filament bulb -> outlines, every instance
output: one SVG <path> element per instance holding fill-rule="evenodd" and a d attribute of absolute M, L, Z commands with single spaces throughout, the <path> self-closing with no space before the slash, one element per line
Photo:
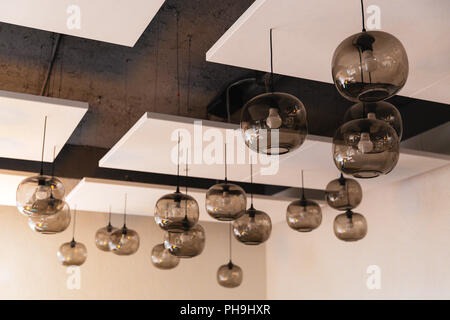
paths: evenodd
<path fill-rule="evenodd" d="M 367 72 L 374 72 L 377 68 L 377 61 L 375 57 L 373 55 L 373 51 L 371 50 L 366 50 L 362 52 L 362 68 Z"/>
<path fill-rule="evenodd" d="M 269 128 L 274 129 L 278 129 L 282 124 L 282 119 L 279 114 L 279 112 L 277 108 L 270 108 L 269 111 L 269 115 L 266 120 L 266 123 Z"/>

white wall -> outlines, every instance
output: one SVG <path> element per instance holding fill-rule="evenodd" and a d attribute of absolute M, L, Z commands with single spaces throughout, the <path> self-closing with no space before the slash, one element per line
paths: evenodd
<path fill-rule="evenodd" d="M 228 225 L 221 223 L 200 223 L 205 227 L 207 240 L 204 252 L 198 257 L 188 260 L 182 260 L 176 269 L 168 271 L 157 270 L 151 263 L 150 253 L 153 246 L 162 240 L 163 233 L 155 224 L 153 219 L 149 217 L 129 216 L 127 226 L 137 231 L 141 237 L 141 247 L 135 255 L 125 257 L 103 252 L 95 248 L 94 235 L 98 228 L 106 225 L 107 216 L 103 214 L 83 212 L 77 217 L 77 232 L 76 239 L 86 245 L 88 250 L 88 259 L 81 267 L 81 290 L 68 290 L 66 284 L 67 279 L 66 268 L 58 264 L 56 254 L 60 244 L 71 240 L 71 229 L 61 234 L 44 236 L 31 231 L 26 223 L 26 218 L 21 215 L 15 207 L 0 207 L 2 227 L 0 236 L 0 299 L 264 299 L 266 296 L 265 247 L 246 247 L 234 241 L 234 261 L 244 269 L 244 282 L 238 289 L 228 289 L 220 287 L 216 280 L 216 271 L 220 265 L 228 262 Z M 122 221 L 122 216 L 114 216 L 113 221 L 117 225 Z"/>
<path fill-rule="evenodd" d="M 365 193 L 362 204 L 355 211 L 363 214 L 368 222 L 368 234 L 363 240 L 353 243 L 345 243 L 335 237 L 332 229 L 334 216 L 339 212 L 326 208 L 323 213 L 323 223 L 318 229 L 308 234 L 302 234 L 289 229 L 286 223 L 280 223 L 275 226 L 266 250 L 267 266 L 267 298 L 273 299 L 450 299 L 450 165 L 398 183 Z M 381 290 L 369 290 L 365 284 L 368 276 L 366 272 L 368 265 L 378 265 L 381 269 Z"/>

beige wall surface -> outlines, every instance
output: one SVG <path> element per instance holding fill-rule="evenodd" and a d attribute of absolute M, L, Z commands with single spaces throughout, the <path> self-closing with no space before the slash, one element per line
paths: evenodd
<path fill-rule="evenodd" d="M 128 216 L 126 225 L 140 234 L 141 240 L 141 247 L 135 255 L 126 257 L 100 251 L 94 245 L 94 235 L 97 229 L 106 225 L 107 217 L 103 214 L 82 212 L 78 215 L 76 239 L 87 246 L 88 254 L 87 261 L 81 267 L 81 290 L 69 290 L 66 283 L 70 275 L 66 273 L 67 269 L 58 263 L 56 253 L 61 243 L 71 240 L 71 227 L 60 235 L 42 235 L 34 233 L 27 225 L 27 220 L 13 207 L 0 207 L 3 228 L 0 237 L 0 299 L 264 299 L 266 295 L 265 246 L 247 247 L 233 240 L 233 261 L 242 267 L 244 274 L 243 284 L 238 289 L 228 289 L 220 287 L 216 280 L 216 271 L 220 265 L 228 262 L 228 225 L 224 223 L 201 223 L 206 229 L 206 248 L 200 256 L 187 260 L 182 260 L 176 269 L 163 271 L 157 269 L 151 264 L 150 253 L 154 245 L 162 241 L 163 233 L 155 224 L 153 218 L 140 216 Z M 121 216 L 113 215 L 113 224 L 117 226 L 122 220 Z"/>
<path fill-rule="evenodd" d="M 368 234 L 362 241 L 347 244 L 337 239 L 333 232 L 333 220 L 338 212 L 328 208 L 324 209 L 322 225 L 315 231 L 304 234 L 290 230 L 286 223 L 280 223 L 274 226 L 273 234 L 266 247 L 267 269 L 267 298 L 273 299 L 450 299 L 450 249 L 450 165 L 410 179 L 363 194 L 362 204 L 354 211 L 363 214 L 368 222 Z M 378 266 L 381 271 L 381 288 L 369 290 L 366 284 L 368 277 L 367 268 L 372 265 Z"/>

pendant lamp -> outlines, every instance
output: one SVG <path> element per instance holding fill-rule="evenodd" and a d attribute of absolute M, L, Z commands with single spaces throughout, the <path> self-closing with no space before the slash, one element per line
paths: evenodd
<path fill-rule="evenodd" d="M 344 241 L 349 242 L 357 241 L 362 239 L 366 236 L 368 228 L 366 220 L 362 214 L 352 212 L 351 210 L 348 210 L 344 213 L 340 214 L 335 218 L 334 223 L 334 232 L 337 238 Z"/>
<path fill-rule="evenodd" d="M 205 233 L 204 229 L 201 225 L 197 224 L 196 225 L 187 229 L 182 229 L 182 231 L 176 230 L 171 230 L 166 232 L 164 240 L 164 245 L 167 250 L 173 255 L 179 258 L 191 258 L 197 256 L 201 254 L 204 248 L 205 244 Z M 186 176 L 188 176 L 188 164 L 186 161 Z M 188 189 L 187 183 L 185 192 L 187 196 Z"/>
<path fill-rule="evenodd" d="M 341 174 L 340 178 L 331 181 L 328 184 L 325 191 L 325 197 L 327 202 L 330 207 L 334 209 L 343 211 L 350 210 L 355 208 L 361 203 L 362 199 L 362 189 L 360 185 L 357 181 L 353 179 L 346 178 Z"/>
<path fill-rule="evenodd" d="M 306 139 L 307 133 L 307 123 L 306 110 L 302 102 L 294 96 L 287 93 L 274 92 L 273 79 L 273 58 L 272 29 L 270 29 L 270 64 L 271 68 L 270 79 L 270 92 L 256 96 L 247 102 L 244 106 L 242 110 L 240 126 L 245 143 L 251 150 L 261 153 L 271 155 L 279 155 L 287 153 L 300 147 Z"/>
<path fill-rule="evenodd" d="M 131 229 L 127 228 L 126 223 L 127 194 L 125 194 L 124 215 L 124 223 L 122 228 L 115 231 L 111 233 L 109 245 L 110 245 L 110 249 L 114 254 L 122 256 L 132 255 L 132 254 L 136 253 L 139 248 L 140 243 L 140 239 L 138 233 Z"/>
<path fill-rule="evenodd" d="M 224 161 L 225 165 L 225 179 L 224 183 L 214 185 L 207 191 L 205 204 L 207 213 L 212 217 L 220 221 L 229 221 L 237 219 L 245 213 L 246 207 L 246 195 L 244 190 L 240 186 L 233 184 L 227 182 L 227 154 L 226 143 L 225 145 L 225 157 Z"/>
<path fill-rule="evenodd" d="M 219 267 L 217 274 L 217 280 L 220 285 L 227 288 L 234 288 L 238 287 L 242 283 L 243 277 L 243 273 L 241 268 L 237 265 L 232 263 L 232 237 L 231 235 L 232 231 L 232 227 L 230 222 L 229 229 L 229 262 Z"/>
<path fill-rule="evenodd" d="M 27 216 L 36 216 L 51 215 L 55 214 L 63 208 L 65 204 L 63 200 L 65 192 L 64 187 L 61 181 L 55 177 L 45 176 L 43 173 L 43 165 L 47 117 L 45 115 L 41 161 L 40 175 L 24 179 L 19 185 L 16 192 L 16 202 L 19 212 Z"/>
<path fill-rule="evenodd" d="M 346 174 L 352 175 L 357 178 L 373 178 L 391 172 L 397 163 L 399 158 L 399 140 L 396 131 L 384 121 L 376 119 L 373 113 L 369 113 L 366 119 L 353 120 L 344 124 L 337 130 L 333 139 L 332 151 L 334 163 L 339 170 Z"/>
<path fill-rule="evenodd" d="M 67 229 L 70 224 L 71 218 L 71 214 L 69 206 L 64 200 L 63 202 L 63 207 L 56 213 L 52 215 L 30 215 L 28 218 L 28 224 L 31 229 L 36 232 L 42 234 L 54 234 L 62 232 Z M 54 165 L 55 161 L 56 147 L 54 147 L 53 159 L 52 166 L 52 173 L 51 175 L 54 179 Z"/>
<path fill-rule="evenodd" d="M 152 263 L 155 267 L 159 269 L 166 270 L 172 269 L 178 266 L 180 259 L 176 256 L 172 255 L 169 250 L 165 248 L 164 243 L 160 244 L 157 244 L 157 245 L 153 247 L 151 254 L 151 259 Z"/>
<path fill-rule="evenodd" d="M 402 118 L 400 113 L 394 105 L 385 101 L 379 101 L 377 102 L 360 102 L 354 105 L 347 110 L 344 116 L 344 123 L 349 122 L 353 120 L 368 118 L 369 113 L 375 119 L 384 121 L 396 131 L 399 141 L 401 141 L 403 131 Z"/>
<path fill-rule="evenodd" d="M 363 0 L 361 0 L 362 20 L 362 32 L 352 35 L 341 42 L 334 52 L 332 60 L 332 75 L 336 88 L 343 97 L 351 101 L 358 102 L 374 102 L 384 100 L 391 97 L 402 89 L 406 82 L 409 70 L 408 59 L 405 49 L 400 41 L 395 37 L 388 33 L 380 31 L 366 31 L 364 23 L 364 9 Z"/>
<path fill-rule="evenodd" d="M 314 201 L 306 199 L 304 190 L 303 169 L 301 173 L 302 183 L 302 196 L 300 200 L 296 200 L 290 203 L 287 209 L 286 218 L 287 223 L 291 229 L 301 232 L 309 232 L 317 228 L 321 224 L 322 220 L 322 214 L 320 206 Z"/>
<path fill-rule="evenodd" d="M 180 136 L 178 135 L 177 185 L 176 191 L 177 192 L 165 195 L 158 200 L 155 207 L 155 221 L 164 231 L 182 232 L 194 226 L 199 221 L 199 207 L 197 201 L 192 197 L 186 194 L 180 193 L 179 174 L 179 166 L 180 140 Z"/>
<path fill-rule="evenodd" d="M 239 241 L 247 245 L 258 245 L 266 241 L 270 236 L 272 228 L 271 218 L 265 212 L 255 209 L 253 205 L 253 191 L 251 189 L 251 205 L 244 215 L 237 219 L 232 222 L 234 237 Z M 251 188 L 253 189 L 253 174 L 252 161 L 251 162 Z"/>
<path fill-rule="evenodd" d="M 111 225 L 111 206 L 109 209 L 109 213 L 108 224 L 104 227 L 98 229 L 95 235 L 95 243 L 98 249 L 108 252 L 111 251 L 111 247 L 110 242 L 112 233 L 116 232 L 119 229 Z"/>
<path fill-rule="evenodd" d="M 76 217 L 77 212 L 75 207 L 74 213 L 73 226 L 73 235 L 72 240 L 61 245 L 57 253 L 57 257 L 60 263 L 64 266 L 80 266 L 86 261 L 87 257 L 87 251 L 86 246 L 82 243 L 75 241 L 75 237 Z"/>

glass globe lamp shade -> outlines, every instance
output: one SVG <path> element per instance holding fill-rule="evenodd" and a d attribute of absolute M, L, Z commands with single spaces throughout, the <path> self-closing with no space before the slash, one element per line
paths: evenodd
<path fill-rule="evenodd" d="M 181 232 L 190 228 L 198 222 L 199 216 L 199 207 L 197 201 L 192 197 L 186 194 L 179 192 L 165 195 L 158 200 L 155 207 L 155 221 L 163 230 L 170 231 Z"/>
<path fill-rule="evenodd" d="M 261 153 L 271 155 L 285 154 L 298 148 L 303 144 L 307 135 L 307 126 L 306 109 L 300 100 L 290 94 L 275 92 L 262 94 L 255 97 L 248 101 L 243 108 L 242 112 L 240 125 L 244 140 L 247 146 L 252 150 Z"/>
<path fill-rule="evenodd" d="M 355 34 L 343 40 L 335 50 L 332 60 L 332 75 L 336 88 L 343 97 L 351 101 L 372 102 L 384 100 L 394 95 L 405 85 L 408 75 L 409 68 L 408 63 L 408 58 L 405 49 L 399 40 L 391 34 L 380 31 L 368 31 Z"/>
<path fill-rule="evenodd" d="M 70 242 L 68 242 L 61 245 L 57 254 L 58 259 L 60 263 L 64 266 L 80 266 L 86 261 L 87 257 L 87 250 L 85 245 L 79 242 L 73 240 Z"/>
<path fill-rule="evenodd" d="M 18 210 L 23 214 L 27 216 L 36 216 L 51 215 L 55 214 L 63 208 L 65 204 L 63 200 L 65 192 L 64 187 L 61 181 L 54 177 L 38 175 L 40 176 L 35 176 L 24 179 L 19 185 L 16 192 L 16 202 Z"/>
<path fill-rule="evenodd" d="M 331 208 L 338 210 L 344 211 L 356 208 L 360 204 L 362 200 L 362 189 L 360 185 L 356 180 L 352 179 L 347 179 L 342 176 L 341 178 L 330 181 L 328 184 L 325 191 L 325 197 L 328 204 Z"/>
<path fill-rule="evenodd" d="M 245 213 L 246 207 L 246 196 L 245 192 L 241 187 L 234 184 L 224 183 L 214 185 L 207 191 L 205 204 L 207 213 L 212 217 L 220 221 L 229 221 L 237 219 Z"/>
<path fill-rule="evenodd" d="M 242 282 L 243 278 L 243 273 L 241 268 L 230 261 L 229 263 L 224 265 L 220 266 L 217 272 L 217 280 L 219 284 L 220 285 L 226 288 L 235 288 L 239 286 Z"/>
<path fill-rule="evenodd" d="M 240 217 L 232 222 L 233 233 L 235 238 L 242 243 L 249 245 L 258 245 L 266 241 L 270 236 L 272 228 L 271 218 L 263 211 L 257 210 L 252 207 L 247 210 L 245 214 Z"/>
<path fill-rule="evenodd" d="M 384 121 L 395 129 L 400 142 L 402 136 L 403 128 L 401 115 L 397 108 L 393 105 L 387 102 L 383 101 L 378 102 L 374 102 L 358 103 L 354 105 L 348 109 L 344 116 L 344 122 L 348 122 L 352 120 L 361 119 L 367 118 L 371 112 L 371 117 Z"/>
<path fill-rule="evenodd" d="M 205 244 L 205 232 L 202 226 L 197 224 L 189 230 L 185 230 L 181 232 L 168 231 L 165 236 L 164 243 L 165 248 L 173 255 L 180 258 L 191 258 L 197 256 L 201 254 L 204 248 Z"/>
<path fill-rule="evenodd" d="M 337 168 L 342 172 L 358 178 L 373 178 L 390 172 L 396 166 L 399 156 L 399 139 L 394 129 L 385 122 L 371 118 L 365 119 L 353 120 L 344 124 L 337 130 L 333 139 L 333 144 L 332 149 L 334 162 Z"/>
<path fill-rule="evenodd" d="M 154 246 L 151 253 L 151 257 L 152 263 L 155 267 L 159 269 L 166 270 L 172 269 L 178 266 L 180 260 L 178 257 L 171 254 L 168 249 L 165 248 L 164 244 L 159 244 L 155 246 Z"/>
<path fill-rule="evenodd" d="M 334 232 L 337 238 L 341 240 L 349 242 L 361 240 L 366 236 L 368 228 L 367 226 L 367 222 L 363 215 L 348 210 L 346 213 L 339 214 L 334 221 Z"/>
<path fill-rule="evenodd" d="M 299 199 L 301 200 L 296 200 L 290 203 L 287 209 L 286 217 L 287 223 L 291 229 L 301 232 L 309 232 L 317 228 L 321 224 L 322 220 L 322 214 L 320 206 L 316 202 L 309 200 L 303 199 Z"/>
<path fill-rule="evenodd" d="M 114 227 L 110 224 L 108 224 L 108 225 L 102 228 L 98 229 L 95 235 L 95 243 L 97 248 L 103 251 L 107 252 L 111 251 L 111 246 L 110 242 L 112 233 L 116 232 L 119 228 Z"/>
<path fill-rule="evenodd" d="M 54 234 L 62 232 L 67 229 L 70 224 L 71 220 L 71 216 L 70 209 L 67 203 L 65 201 L 63 208 L 54 215 L 44 215 L 40 216 L 34 215 L 28 217 L 28 224 L 30 228 L 34 231 L 38 233 L 45 234 Z"/>
<path fill-rule="evenodd" d="M 135 253 L 139 249 L 140 241 L 139 236 L 137 232 L 125 226 L 111 233 L 109 245 L 110 245 L 110 249 L 114 254 L 122 256 L 131 255 Z"/>

